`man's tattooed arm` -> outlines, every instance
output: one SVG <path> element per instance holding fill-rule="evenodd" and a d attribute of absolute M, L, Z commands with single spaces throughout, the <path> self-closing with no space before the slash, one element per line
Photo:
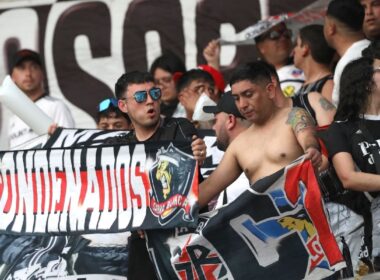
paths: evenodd
<path fill-rule="evenodd" d="M 316 137 L 316 132 L 314 122 L 312 118 L 307 111 L 301 108 L 295 107 L 289 112 L 288 118 L 286 123 L 292 127 L 295 136 L 300 146 L 303 150 L 305 154 L 306 158 L 310 159 L 314 167 L 319 167 L 322 162 L 322 158 L 320 152 L 320 148 L 319 143 Z"/>
<path fill-rule="evenodd" d="M 296 135 L 303 130 L 309 128 L 314 128 L 314 122 L 310 115 L 303 109 L 298 107 L 294 107 L 289 113 L 288 118 L 286 123 L 291 126 L 294 131 Z"/>
<path fill-rule="evenodd" d="M 323 110 L 324 109 L 325 111 L 329 111 L 334 110 L 336 109 L 334 105 L 325 98 L 323 97 L 322 96 L 319 100 L 319 102 Z"/>

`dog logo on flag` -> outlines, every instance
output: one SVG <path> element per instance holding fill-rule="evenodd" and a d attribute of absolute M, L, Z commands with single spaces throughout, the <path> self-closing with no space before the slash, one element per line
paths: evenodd
<path fill-rule="evenodd" d="M 150 185 L 152 186 L 150 194 L 150 208 L 153 215 L 159 218 L 159 222 L 162 226 L 168 223 L 183 210 L 183 220 L 190 222 L 194 220 L 191 214 L 191 206 L 188 200 L 188 195 L 191 189 L 194 177 L 196 162 L 192 157 L 170 144 L 166 150 L 162 147 L 157 153 L 156 160 L 149 172 Z"/>

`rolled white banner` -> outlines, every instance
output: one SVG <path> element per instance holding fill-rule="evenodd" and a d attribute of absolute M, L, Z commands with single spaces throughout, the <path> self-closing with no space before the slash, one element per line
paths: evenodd
<path fill-rule="evenodd" d="M 23 92 L 18 88 L 9 75 L 7 75 L 3 81 L 2 85 L 0 89 L 0 102 L 9 108 L 15 114 L 27 124 L 36 134 L 41 135 L 46 134 L 51 124 L 53 124 L 53 120 L 47 115 Z"/>

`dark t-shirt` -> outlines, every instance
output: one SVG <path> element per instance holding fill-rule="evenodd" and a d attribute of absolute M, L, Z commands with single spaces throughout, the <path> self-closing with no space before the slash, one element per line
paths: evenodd
<path fill-rule="evenodd" d="M 347 121 L 335 122 L 330 125 L 328 132 L 328 141 L 327 146 L 330 158 L 340 152 L 346 152 L 351 154 L 355 163 L 359 168 L 363 172 L 377 174 L 373 156 L 369 147 L 371 145 L 379 149 L 380 145 L 380 117 L 371 117 L 364 119 L 364 123 L 368 130 L 372 135 L 375 140 L 375 144 L 364 138 L 359 126 L 358 122 L 351 122 Z"/>
<path fill-rule="evenodd" d="M 129 242 L 128 272 L 128 280 L 139 279 L 149 280 L 150 279 L 156 279 L 154 271 L 154 267 L 149 258 L 148 252 L 146 248 L 145 240 L 141 239 L 136 232 L 132 232 Z M 148 139 L 141 142 L 164 141 L 191 141 L 193 135 L 197 135 L 197 130 L 191 122 L 184 118 L 165 118 L 160 120 L 161 121 L 160 126 L 154 134 Z M 131 143 L 142 143 L 138 141 L 134 133 L 130 133 L 122 140 Z M 191 153 L 191 150 L 187 151 Z"/>
<path fill-rule="evenodd" d="M 309 101 L 308 94 L 311 92 L 315 92 L 322 93 L 322 91 L 323 87 L 328 80 L 332 80 L 334 76 L 330 75 L 328 75 L 312 83 L 308 84 L 302 86 L 296 94 L 296 95 L 292 97 L 293 105 L 293 107 L 299 107 L 304 109 L 308 112 L 315 122 L 316 123 L 317 123 L 316 118 L 316 114 Z"/>
<path fill-rule="evenodd" d="M 148 139 L 142 142 L 161 141 L 170 140 L 177 141 L 191 141 L 193 135 L 197 135 L 197 131 L 193 124 L 188 120 L 184 118 L 165 118 L 161 120 L 160 126 L 154 134 Z M 131 137 L 133 136 L 135 141 L 140 142 L 136 138 L 132 132 Z"/>
<path fill-rule="evenodd" d="M 375 174 L 377 173 L 372 153 L 373 149 L 368 148 L 372 145 L 379 152 L 380 140 L 380 116 L 369 116 L 364 119 L 360 120 L 364 125 L 373 137 L 374 141 L 370 141 L 363 135 L 359 125 L 359 121 L 336 121 L 330 125 L 328 132 L 327 148 L 331 159 L 337 154 L 341 152 L 346 152 L 350 154 L 358 168 L 363 172 Z M 370 202 L 362 192 L 350 191 L 343 194 L 337 202 L 344 204 L 357 213 L 363 216 L 364 222 L 364 245 L 361 246 L 363 251 L 367 247 L 370 253 L 369 258 L 371 257 L 372 247 L 372 219 Z M 371 192 L 372 197 L 378 196 L 379 192 Z M 363 257 L 362 261 L 367 262 L 368 257 Z"/>
<path fill-rule="evenodd" d="M 328 80 L 332 80 L 334 75 L 330 74 L 314 82 L 308 84 L 304 84 L 298 91 L 296 94 L 297 95 L 304 95 L 309 93 L 310 92 L 317 92 L 321 93 L 323 88 L 323 87 Z"/>

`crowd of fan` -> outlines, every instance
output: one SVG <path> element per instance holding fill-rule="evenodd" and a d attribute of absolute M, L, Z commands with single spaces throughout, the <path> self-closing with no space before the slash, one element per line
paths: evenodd
<path fill-rule="evenodd" d="M 310 25 L 302 27 L 294 37 L 284 21 L 254 39 L 261 60 L 237 66 L 227 87 L 221 74 L 220 59 L 221 47 L 218 40 L 211 40 L 202 53 L 208 64 L 187 71 L 183 62 L 174 53 L 167 51 L 153 62 L 148 73 L 133 71 L 122 75 L 115 84 L 115 98 L 108 98 L 98 104 L 97 129 L 131 130 L 129 141 L 141 142 L 157 140 L 191 139 L 193 156 L 202 164 L 206 156 L 204 141 L 197 138 L 195 127 L 215 130 L 218 148 L 225 152 L 224 158 L 212 175 L 200 184 L 200 205 L 206 205 L 217 196 L 216 208 L 231 201 L 258 179 L 273 173 L 303 154 L 310 158 L 320 180 L 331 227 L 340 245 L 349 247 L 350 255 L 345 257 L 348 264 L 345 277 L 364 269 L 368 272 L 380 270 L 380 201 L 377 197 L 380 187 L 380 0 L 332 0 L 328 5 L 324 25 Z M 69 110 L 62 102 L 45 94 L 42 86 L 43 76 L 42 63 L 37 53 L 27 50 L 20 50 L 16 55 L 11 72 L 12 79 L 28 96 L 60 126 L 73 127 L 74 123 Z M 128 269 L 129 279 L 155 279 L 154 272 L 148 265 L 149 261 L 144 244 L 134 246 L 141 240 L 138 234 L 132 234 L 137 241 L 130 242 L 130 265 Z M 10 139 L 12 148 L 34 136 L 33 131 L 14 115 L 10 122 Z M 173 127 L 179 128 L 175 133 Z"/>

